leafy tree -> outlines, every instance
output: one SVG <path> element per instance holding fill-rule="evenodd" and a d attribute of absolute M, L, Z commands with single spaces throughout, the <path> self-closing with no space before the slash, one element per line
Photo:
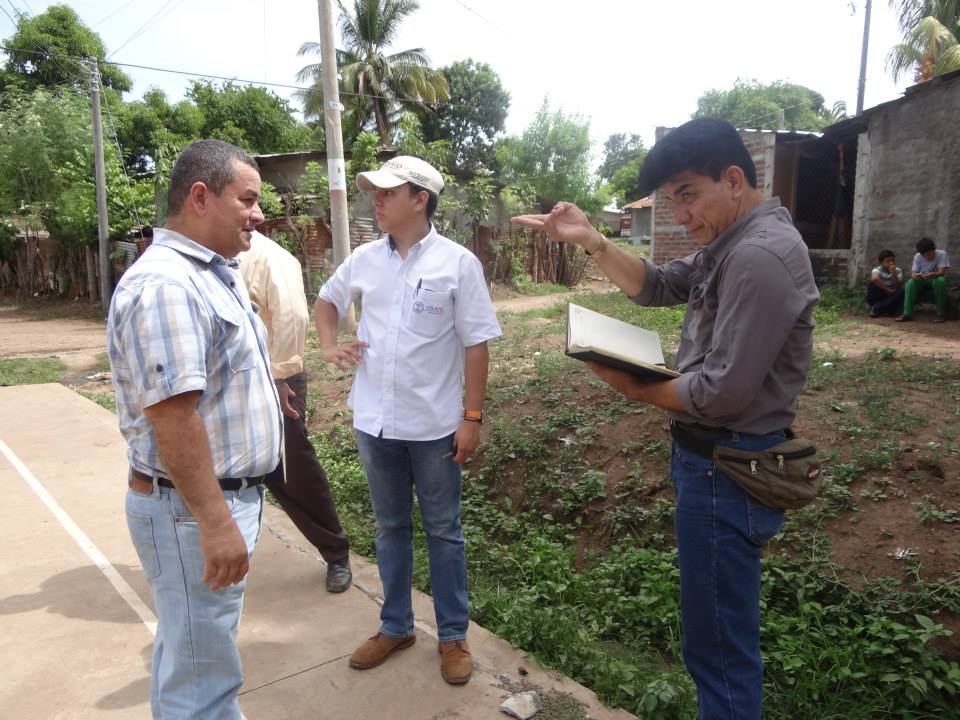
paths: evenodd
<path fill-rule="evenodd" d="M 494 143 L 498 134 L 503 132 L 510 102 L 510 95 L 502 86 L 499 76 L 489 65 L 468 59 L 454 63 L 441 69 L 449 88 L 449 102 L 425 107 L 420 113 L 424 139 L 428 141 L 445 140 L 449 142 L 453 153 L 453 162 L 461 168 L 492 167 Z"/>
<path fill-rule="evenodd" d="M 111 109 L 117 119 L 118 139 L 126 154 L 125 161 L 134 172 L 160 171 L 157 160 L 165 151 L 169 158 L 192 141 L 206 137 L 213 137 L 225 140 L 254 153 L 287 152 L 315 147 L 320 143 L 309 127 L 295 119 L 287 101 L 264 88 L 255 86 L 238 86 L 230 82 L 219 86 L 207 81 L 194 81 L 188 91 L 188 98 L 171 106 L 162 90 L 150 89 L 141 100 L 120 105 Z"/>
<path fill-rule="evenodd" d="M 598 170 L 598 176 L 605 180 L 611 180 L 617 171 L 639 156 L 645 155 L 642 138 L 636 134 L 615 133 L 610 135 L 604 144 L 604 159 Z"/>
<path fill-rule="evenodd" d="M 0 114 L 0 215 L 18 215 L 33 229 L 46 228 L 61 244 L 60 259 L 67 275 L 79 284 L 87 248 L 97 243 L 97 220 L 92 132 L 88 98 L 79 92 L 65 87 L 53 90 L 39 87 L 32 92 L 8 90 Z M 104 147 L 110 237 L 121 238 L 136 224 L 153 222 L 153 185 L 148 181 L 135 181 L 125 176 L 115 144 L 107 142 Z M 89 283 L 91 300 L 96 298 L 96 283 Z M 29 272 L 21 280 L 31 281 Z"/>
<path fill-rule="evenodd" d="M 255 153 L 287 152 L 306 149 L 317 144 L 309 128 L 295 119 L 287 101 L 265 88 L 251 85 L 240 87 L 229 81 L 219 86 L 209 81 L 193 81 L 187 95 L 201 113 L 203 124 L 200 130 L 201 136 L 220 138 Z"/>
<path fill-rule="evenodd" d="M 721 117 L 737 127 L 750 128 L 776 128 L 782 111 L 786 129 L 796 131 L 817 131 L 837 120 L 825 106 L 823 95 L 801 85 L 779 81 L 768 84 L 762 84 L 756 81 L 748 82 L 738 79 L 731 90 L 710 90 L 700 96 L 694 118 L 705 117 Z"/>
<path fill-rule="evenodd" d="M 604 145 L 604 159 L 598 171 L 598 177 L 609 182 L 609 191 L 620 205 L 640 198 L 638 190 L 639 180 L 639 172 L 647 153 L 640 136 L 635 134 L 627 135 L 623 133 L 611 134 Z"/>
<path fill-rule="evenodd" d="M 364 129 L 371 114 L 382 145 L 391 143 L 393 126 L 391 116 L 396 108 L 447 99 L 449 95 L 446 79 L 441 72 L 430 68 L 428 58 L 421 47 L 390 54 L 386 52 L 397 35 L 401 22 L 420 7 L 416 0 L 353 0 L 352 9 L 348 9 L 338 0 L 341 15 L 339 24 L 345 50 L 338 52 L 341 99 L 347 106 L 354 125 L 363 116 L 357 131 Z M 318 63 L 303 67 L 297 76 L 299 82 L 312 80 L 314 88 L 301 95 L 305 105 L 305 115 L 309 118 L 323 116 L 322 93 L 322 65 Z M 319 43 L 308 42 L 301 46 L 298 55 L 320 54 Z"/>
<path fill-rule="evenodd" d="M 531 124 L 520 137 L 512 136 L 503 141 L 497 149 L 496 156 L 507 184 L 527 180 L 544 203 L 549 204 L 562 199 L 574 202 L 589 213 L 599 210 L 603 203 L 591 174 L 589 166 L 590 153 L 589 122 L 577 116 L 567 116 L 561 110 L 551 111 L 546 98 Z"/>
<path fill-rule="evenodd" d="M 89 66 L 72 58 L 96 57 L 100 63 L 100 71 L 103 84 L 120 92 L 130 91 L 132 84 L 130 78 L 113 65 L 104 64 L 105 48 L 99 36 L 84 25 L 75 12 L 66 5 L 53 5 L 37 16 L 19 15 L 15 34 L 4 42 L 8 59 L 5 67 L 8 83 L 18 82 L 27 89 L 43 86 L 69 85 L 79 89 L 86 89 L 89 85 Z"/>
<path fill-rule="evenodd" d="M 896 81 L 909 70 L 913 70 L 915 82 L 924 82 L 935 76 L 960 69 L 960 0 L 891 0 L 891 6 L 897 13 L 901 31 L 904 42 L 894 46 L 887 55 L 887 67 Z"/>

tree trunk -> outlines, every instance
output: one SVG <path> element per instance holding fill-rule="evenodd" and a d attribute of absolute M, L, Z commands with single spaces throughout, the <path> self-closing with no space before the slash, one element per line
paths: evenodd
<path fill-rule="evenodd" d="M 97 259 L 91 247 L 85 244 L 84 246 L 84 252 L 86 268 L 88 295 L 90 304 L 95 304 L 99 299 L 97 276 L 96 267 L 97 263 Z"/>
<path fill-rule="evenodd" d="M 391 139 L 389 136 L 389 129 L 386 116 L 386 109 L 383 102 L 379 100 L 375 100 L 373 106 L 376 123 L 381 145 L 386 146 L 391 144 Z"/>

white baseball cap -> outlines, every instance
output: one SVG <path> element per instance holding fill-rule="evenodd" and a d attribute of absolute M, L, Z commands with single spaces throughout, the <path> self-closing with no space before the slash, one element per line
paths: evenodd
<path fill-rule="evenodd" d="M 444 186 L 443 178 L 437 170 L 422 159 L 411 156 L 397 156 L 386 162 L 379 170 L 358 173 L 356 183 L 359 189 L 366 192 L 372 192 L 378 189 L 387 189 L 397 187 L 405 183 L 411 183 L 422 187 L 435 196 L 438 197 Z"/>

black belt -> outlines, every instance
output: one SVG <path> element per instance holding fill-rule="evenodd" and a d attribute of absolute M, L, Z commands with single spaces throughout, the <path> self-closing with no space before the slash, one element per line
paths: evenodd
<path fill-rule="evenodd" d="M 706 458 L 712 458 L 714 446 L 718 440 L 735 438 L 737 432 L 723 428 L 715 428 L 673 420 L 670 424 L 671 437 L 681 447 L 689 451 Z"/>
<path fill-rule="evenodd" d="M 240 490 L 243 486 L 249 487 L 258 485 L 264 482 L 266 476 L 262 476 L 243 478 L 219 478 L 218 482 L 222 490 L 229 491 L 235 491 Z M 154 478 L 135 469 L 131 469 L 132 476 L 144 482 L 152 483 Z M 157 477 L 157 484 L 162 487 L 175 488 L 174 484 L 170 479 L 163 477 Z"/>

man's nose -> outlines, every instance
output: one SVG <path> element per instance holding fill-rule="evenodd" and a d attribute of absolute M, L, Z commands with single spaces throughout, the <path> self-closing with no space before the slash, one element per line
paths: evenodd
<path fill-rule="evenodd" d="M 685 207 L 676 203 L 672 208 L 673 221 L 675 225 L 683 225 L 687 223 L 690 217 L 689 213 Z"/>
<path fill-rule="evenodd" d="M 256 225 L 260 224 L 265 221 L 265 217 L 258 203 L 255 204 L 250 218 L 252 222 Z"/>

